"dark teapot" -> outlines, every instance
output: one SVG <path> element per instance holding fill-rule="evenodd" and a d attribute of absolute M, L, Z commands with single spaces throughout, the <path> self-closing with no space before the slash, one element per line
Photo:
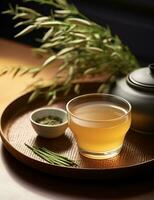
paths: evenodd
<path fill-rule="evenodd" d="M 132 106 L 132 129 L 133 129 L 138 132 L 149 134 L 154 134 L 154 64 L 151 64 L 147 67 L 141 68 L 136 70 L 131 73 L 126 77 L 117 81 L 116 83 L 111 89 L 110 93 L 121 96 L 130 102 Z"/>

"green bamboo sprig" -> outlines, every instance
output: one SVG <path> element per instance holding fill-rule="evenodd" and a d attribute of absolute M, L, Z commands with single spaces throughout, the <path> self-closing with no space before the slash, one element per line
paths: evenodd
<path fill-rule="evenodd" d="M 63 61 L 59 68 L 53 83 L 51 80 L 51 86 L 47 92 L 39 92 L 39 94 L 45 94 L 46 98 L 48 98 L 51 104 L 56 98 L 59 92 L 63 92 L 65 95 L 73 88 L 76 93 L 80 94 L 80 85 L 76 80 L 88 77 L 92 78 L 96 76 L 103 76 L 104 74 L 108 74 L 108 79 L 104 82 L 100 83 L 99 92 L 103 92 L 118 78 L 127 74 L 134 69 L 140 67 L 135 57 L 128 47 L 122 43 L 118 36 L 113 36 L 109 27 L 103 27 L 85 17 L 74 5 L 70 4 L 65 0 L 27 0 L 30 1 L 34 1 L 35 3 L 46 4 L 51 8 L 51 12 L 46 16 L 37 11 L 30 8 L 17 6 L 14 9 L 12 6 L 4 13 L 13 15 L 13 20 L 20 20 L 15 27 L 25 26 L 15 37 L 23 36 L 35 30 L 42 31 L 42 38 L 40 38 L 40 46 L 35 50 L 41 54 L 46 54 L 47 58 L 43 62 L 41 67 L 36 67 L 36 73 L 35 70 L 35 66 L 32 70 L 34 74 L 32 75 L 36 75 L 46 67 L 50 67 L 52 62 L 58 59 Z M 61 83 L 58 78 L 63 74 L 66 74 Z M 20 74 L 20 70 L 16 71 L 15 75 Z M 29 98 L 33 100 L 36 95 L 33 95 Z M 26 73 L 31 73 L 28 69 Z M 35 91 L 35 93 L 39 90 Z"/>
<path fill-rule="evenodd" d="M 53 7 L 58 8 L 62 9 L 67 8 L 67 1 L 63 0 L 23 0 L 26 2 L 35 2 L 41 4 L 45 4 L 51 6 L 55 6 Z"/>
<path fill-rule="evenodd" d="M 8 73 L 11 73 L 13 77 L 16 77 L 17 75 L 22 76 L 26 74 L 30 74 L 33 78 L 34 77 L 42 70 L 42 66 L 38 67 L 32 67 L 34 66 L 30 67 L 16 66 L 15 68 L 15 66 L 11 68 L 7 67 L 2 67 L 0 71 L 0 76 L 4 75 Z"/>
<path fill-rule="evenodd" d="M 31 150 L 38 156 L 49 163 L 54 165 L 67 167 L 69 166 L 74 167 L 72 166 L 76 167 L 78 166 L 77 163 L 76 163 L 72 160 L 64 156 L 58 154 L 45 148 L 46 147 L 34 147 L 34 146 L 32 147 L 26 144 L 24 145 L 29 148 Z"/>

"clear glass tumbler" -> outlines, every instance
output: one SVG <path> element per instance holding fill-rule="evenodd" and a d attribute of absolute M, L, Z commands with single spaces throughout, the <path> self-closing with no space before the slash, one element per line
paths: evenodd
<path fill-rule="evenodd" d="M 123 98 L 114 95 L 98 93 L 94 93 L 92 94 L 88 94 L 79 96 L 72 99 L 67 103 L 66 107 L 68 115 L 68 124 L 76 140 L 80 153 L 84 156 L 95 159 L 105 159 L 113 157 L 119 154 L 123 144 L 125 136 L 131 124 L 131 107 L 130 103 Z"/>

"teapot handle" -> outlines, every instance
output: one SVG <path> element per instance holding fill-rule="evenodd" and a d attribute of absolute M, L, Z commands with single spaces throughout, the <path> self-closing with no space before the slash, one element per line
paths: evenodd
<path fill-rule="evenodd" d="M 154 75 L 154 63 L 150 64 L 148 66 L 152 74 Z"/>

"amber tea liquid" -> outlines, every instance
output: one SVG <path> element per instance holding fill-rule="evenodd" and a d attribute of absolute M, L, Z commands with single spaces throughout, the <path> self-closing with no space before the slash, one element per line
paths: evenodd
<path fill-rule="evenodd" d="M 69 119 L 69 125 L 75 137 L 81 153 L 85 154 L 85 156 L 90 157 L 95 157 L 95 154 L 99 159 L 99 154 L 104 156 L 104 158 L 112 157 L 115 155 L 110 155 L 110 152 L 114 154 L 118 154 L 121 149 L 124 139 L 126 133 L 130 127 L 131 119 L 130 115 L 127 115 L 127 111 L 121 107 L 108 103 L 104 103 L 100 102 L 83 103 L 73 108 L 72 111 L 73 116 Z"/>

